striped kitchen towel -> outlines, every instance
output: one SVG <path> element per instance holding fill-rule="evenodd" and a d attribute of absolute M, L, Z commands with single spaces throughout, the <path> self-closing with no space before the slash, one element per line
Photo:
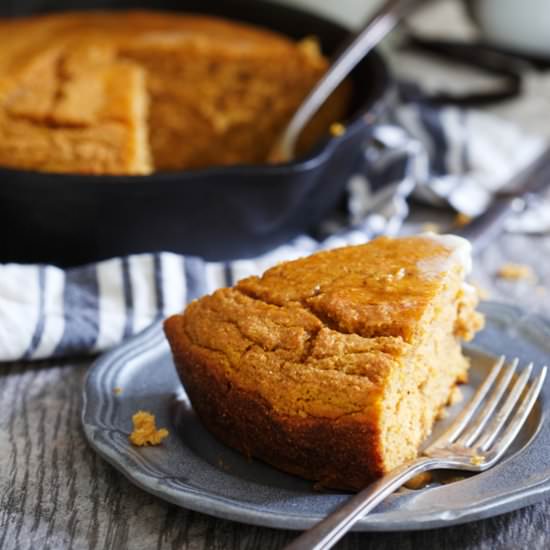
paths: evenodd
<path fill-rule="evenodd" d="M 208 262 L 196 257 L 186 257 L 168 252 L 135 255 L 112 259 L 74 268 L 64 269 L 49 265 L 32 265 L 0 264 L 0 357 L 2 361 L 25 360 L 95 353 L 110 348 L 155 322 L 181 310 L 186 303 L 219 287 L 233 284 L 238 279 L 261 272 L 278 262 L 310 253 L 319 248 L 319 243 L 308 237 L 299 237 L 291 243 L 253 260 L 238 260 L 231 262 Z M 330 238 L 323 243 L 326 248 L 366 242 L 366 234 L 359 230 Z"/>
<path fill-rule="evenodd" d="M 399 107 L 394 113 L 392 123 L 376 127 L 374 142 L 364 150 L 361 167 L 348 183 L 348 214 L 344 217 L 335 215 L 324 222 L 319 234 L 324 236 L 322 241 L 303 236 L 256 259 L 219 263 L 163 252 L 116 258 L 89 265 L 63 270 L 53 266 L 0 264 L 0 361 L 24 360 L 96 353 L 112 347 L 156 321 L 182 309 L 189 301 L 251 274 L 258 274 L 279 261 L 296 258 L 319 249 L 361 243 L 378 234 L 397 234 L 407 213 L 407 198 L 412 191 L 420 198 L 434 204 L 448 205 L 470 216 L 478 215 L 487 207 L 493 194 L 507 183 L 513 175 L 534 160 L 545 146 L 544 139 L 526 135 L 514 126 L 483 113 L 460 110 L 452 107 L 436 108 L 419 103 Z M 533 224 L 533 217 L 526 214 L 527 223 L 515 220 L 515 230 L 542 230 L 550 218 L 550 202 L 536 204 L 540 224 Z"/>

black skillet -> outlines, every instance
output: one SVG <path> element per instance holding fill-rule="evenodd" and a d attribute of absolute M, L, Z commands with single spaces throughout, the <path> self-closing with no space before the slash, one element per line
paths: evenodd
<path fill-rule="evenodd" d="M 384 109 L 391 81 L 386 65 L 376 52 L 372 52 L 352 72 L 355 94 L 343 136 L 326 138 L 309 155 L 284 165 L 245 165 L 127 177 L 46 174 L 4 169 L 0 169 L 0 262 L 42 262 L 68 266 L 131 253 L 166 250 L 196 255 L 212 260 L 223 260 L 260 254 L 315 226 L 339 201 L 349 178 L 357 165 L 364 144 L 369 140 L 372 124 Z M 104 0 L 73 2 L 66 0 L 16 0 L 0 5 L 0 16 L 26 15 L 56 10 L 141 7 L 213 14 L 269 27 L 294 38 L 313 34 L 320 39 L 324 52 L 330 55 L 346 37 L 347 31 L 334 23 L 296 9 L 257 0 L 231 0 L 222 2 L 214 0 L 110 1 Z"/>

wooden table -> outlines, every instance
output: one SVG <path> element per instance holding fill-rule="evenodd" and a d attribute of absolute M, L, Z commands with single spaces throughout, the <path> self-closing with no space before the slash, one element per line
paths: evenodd
<path fill-rule="evenodd" d="M 0 365 L 0 550 L 49 548 L 144 549 L 277 549 L 292 539 L 293 533 L 229 522 L 179 508 L 150 495 L 135 487 L 91 450 L 84 438 L 80 422 L 82 383 L 91 359 Z M 498 517 L 461 526 L 422 532 L 375 534 L 363 533 L 346 535 L 339 548 L 386 549 L 487 549 L 514 548 L 543 549 L 550 547 L 550 498 L 541 503 Z M 534 237 L 504 234 L 478 257 L 472 279 L 489 292 L 492 299 L 522 303 L 531 310 L 550 314 L 550 236 Z M 494 272 L 503 263 L 510 261 L 531 264 L 538 276 L 538 282 L 497 280 Z"/>

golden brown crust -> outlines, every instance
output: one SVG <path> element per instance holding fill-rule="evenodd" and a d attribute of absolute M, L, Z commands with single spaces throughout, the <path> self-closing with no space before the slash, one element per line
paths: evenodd
<path fill-rule="evenodd" d="M 0 165 L 56 172 L 145 174 L 153 170 L 195 168 L 204 166 L 265 161 L 274 141 L 302 99 L 327 67 L 327 61 L 310 44 L 300 45 L 274 32 L 216 18 L 142 11 L 67 13 L 12 20 L 0 20 L 3 47 L 0 53 Z M 330 123 L 344 115 L 350 91 L 346 84 L 319 115 L 308 140 L 310 144 L 325 133 Z"/>
<path fill-rule="evenodd" d="M 442 276 L 448 268 L 450 250 L 435 239 L 414 237 L 395 239 L 381 237 L 365 245 L 342 248 L 316 254 L 294 262 L 280 264 L 266 272 L 261 278 L 253 277 L 240 281 L 236 288 L 247 294 L 280 306 L 295 302 L 304 304 L 332 328 L 344 333 L 354 333 L 367 337 L 380 335 L 400 337 L 408 343 L 414 338 L 416 328 L 429 303 L 440 290 L 443 280 Z"/>
<path fill-rule="evenodd" d="M 391 426 L 392 416 L 411 423 L 408 446 L 399 456 L 410 458 L 422 437 L 426 437 L 438 409 L 446 403 L 452 387 L 467 367 L 454 332 L 459 307 L 463 308 L 460 331 L 467 322 L 466 310 L 476 304 L 461 301 L 462 270 L 449 248 L 431 238 L 378 239 L 366 245 L 335 250 L 277 266 L 260 277 L 249 278 L 191 303 L 183 314 L 170 317 L 164 324 L 179 374 L 194 407 L 204 424 L 225 443 L 286 471 L 314 480 L 328 487 L 360 488 L 381 474 L 398 459 L 391 458 L 393 441 L 399 441 L 401 426 Z M 423 368 L 434 353 L 440 353 L 448 359 L 439 374 L 437 367 Z M 432 344 L 429 333 L 438 314 L 445 326 Z M 430 410 L 406 412 L 417 403 L 430 405 Z M 398 398 L 406 383 L 415 398 Z M 418 364 L 424 370 L 421 378 L 414 378 Z"/>
<path fill-rule="evenodd" d="M 243 389 L 258 394 L 271 403 L 274 409 L 300 416 L 316 416 L 336 419 L 343 415 L 364 414 L 378 408 L 378 397 L 382 391 L 392 367 L 408 346 L 391 338 L 366 339 L 357 335 L 342 334 L 323 326 L 321 321 L 302 307 L 291 306 L 283 308 L 251 298 L 234 289 L 223 289 L 190 305 L 183 317 L 176 317 L 182 323 L 178 340 L 186 344 L 198 361 L 211 365 L 223 366 L 226 378 Z"/>
<path fill-rule="evenodd" d="M 246 456 L 259 458 L 282 470 L 317 482 L 324 487 L 356 489 L 365 485 L 383 473 L 383 464 L 379 444 L 380 440 L 376 415 L 342 416 L 328 423 L 325 417 L 308 415 L 298 416 L 278 413 L 267 400 L 256 392 L 239 387 L 238 382 L 233 382 L 219 366 L 219 362 L 197 359 L 177 317 L 170 317 L 164 325 L 173 347 L 177 370 L 195 410 L 209 431 L 229 446 L 239 450 Z"/>

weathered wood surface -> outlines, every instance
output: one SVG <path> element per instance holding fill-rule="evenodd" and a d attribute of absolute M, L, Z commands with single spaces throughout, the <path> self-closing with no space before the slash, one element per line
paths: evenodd
<path fill-rule="evenodd" d="M 51 548 L 105 549 L 273 549 L 280 548 L 293 537 L 293 533 L 256 527 L 220 520 L 173 506 L 136 488 L 88 447 L 80 425 L 81 389 L 89 359 L 0 366 L 0 548 L 8 550 Z M 457 527 L 422 532 L 379 534 L 350 534 L 338 546 L 343 549 L 483 549 L 516 548 L 545 549 L 550 547 L 550 498 L 540 503 L 502 516 Z M 550 237 L 532 237 L 504 235 L 478 258 L 473 279 L 490 292 L 493 299 L 523 303 L 529 309 L 550 315 Z M 494 273 L 505 260 L 531 264 L 540 279 L 537 283 L 496 280 Z"/>

